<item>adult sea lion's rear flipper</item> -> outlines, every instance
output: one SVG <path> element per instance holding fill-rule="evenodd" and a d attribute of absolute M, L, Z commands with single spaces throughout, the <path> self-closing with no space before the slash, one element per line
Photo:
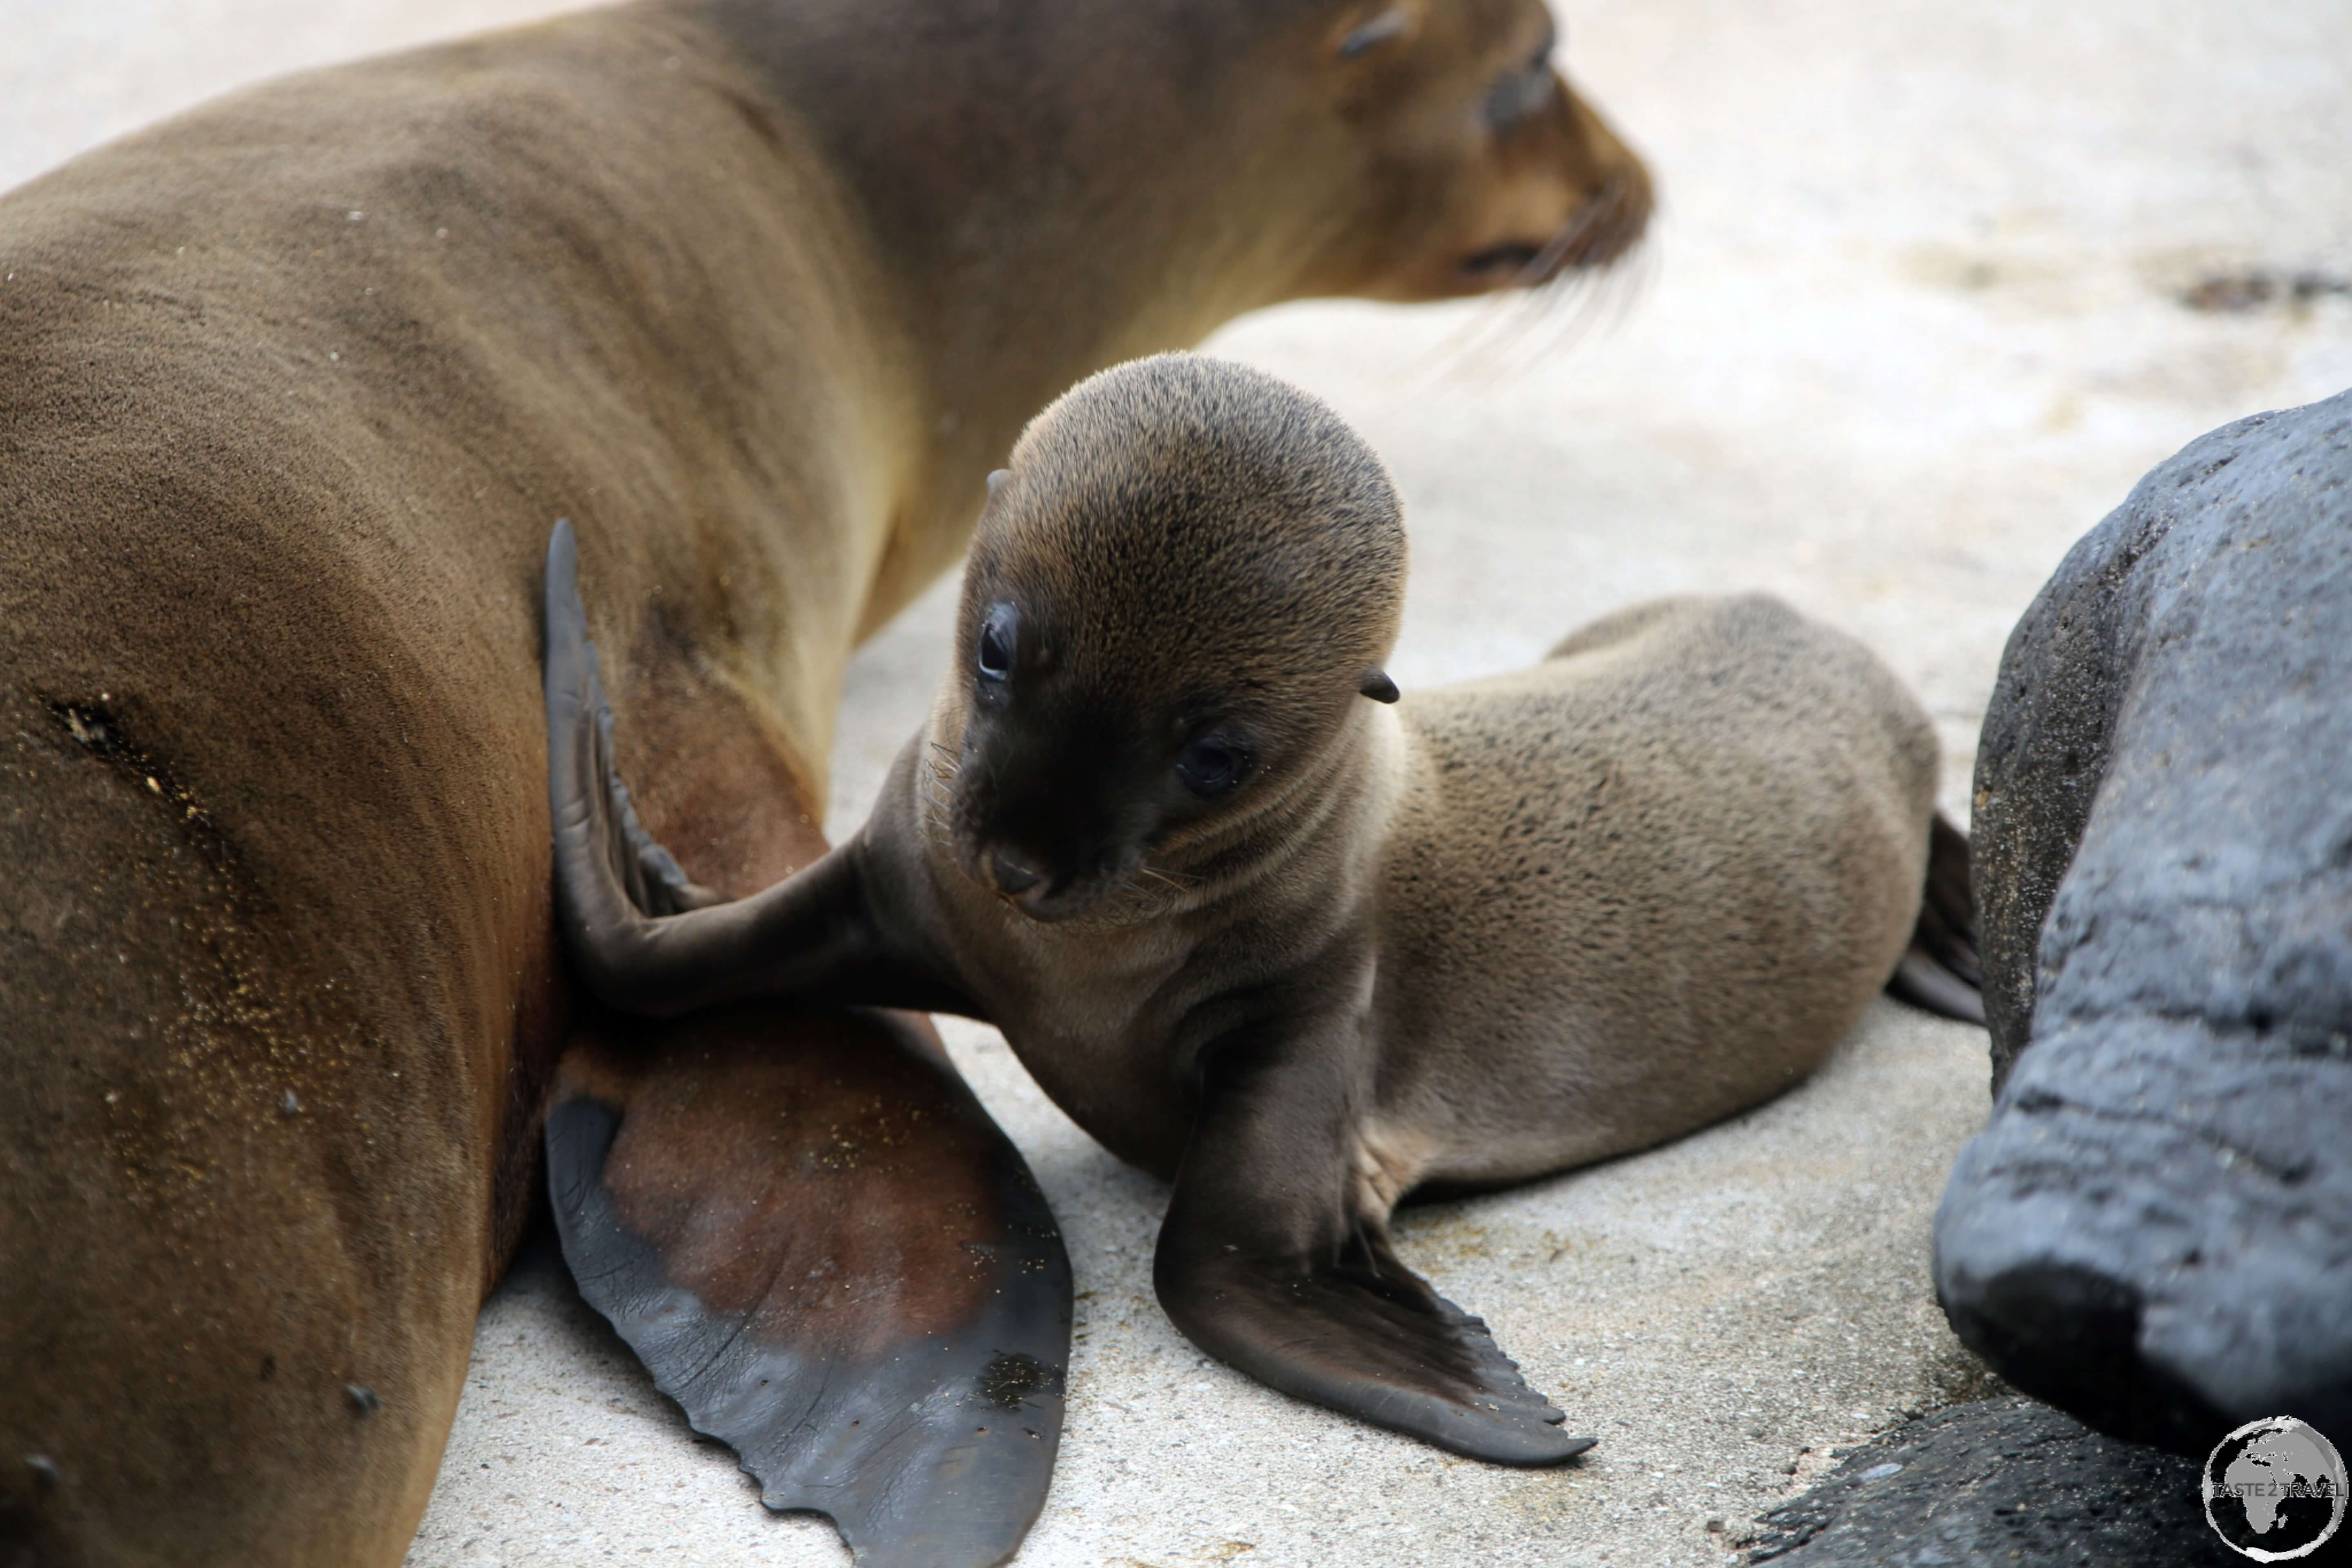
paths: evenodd
<path fill-rule="evenodd" d="M 827 1513 L 863 1568 L 987 1568 L 1012 1556 L 1042 1506 L 1057 1450 L 1071 1322 L 1070 1268 L 1056 1226 L 1024 1163 L 950 1068 L 920 1020 L 883 1013 L 799 1014 L 764 1004 L 698 1015 L 618 1047 L 583 1042 L 566 1055 L 545 1133 L 550 1186 L 564 1254 L 586 1300 L 608 1318 L 696 1428 L 732 1446 L 771 1509 Z"/>
<path fill-rule="evenodd" d="M 1200 1348 L 1280 1391 L 1474 1458 L 1528 1467 L 1558 1463 L 1591 1448 L 1596 1440 L 1563 1431 L 1564 1415 L 1527 1384 L 1480 1319 L 1465 1313 L 1395 1258 L 1380 1220 L 1352 1215 L 1339 1200 L 1356 1186 L 1344 1096 L 1328 1093 L 1335 1058 L 1318 1059 L 1311 1047 L 1288 1063 L 1258 1067 L 1228 1081 L 1207 1100 L 1185 1154 L 1155 1259 L 1156 1291 L 1173 1321 Z"/>
<path fill-rule="evenodd" d="M 1975 911 L 1970 885 L 1969 845 L 1967 837 L 1937 812 L 1931 823 L 1928 862 L 1919 916 L 1910 945 L 1885 987 L 1890 994 L 1931 1013 L 1979 1025 L 1986 1024 Z"/>

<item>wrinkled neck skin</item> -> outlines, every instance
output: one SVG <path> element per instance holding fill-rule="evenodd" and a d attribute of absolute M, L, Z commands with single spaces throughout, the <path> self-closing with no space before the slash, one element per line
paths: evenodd
<path fill-rule="evenodd" d="M 1361 701 L 1326 745 L 1279 775 L 1262 777 L 1244 809 L 1148 854 L 1143 866 L 1100 910 L 1055 923 L 1033 920 L 967 872 L 953 837 L 950 805 L 961 731 L 961 696 L 950 690 L 899 758 L 857 848 L 878 864 L 873 880 L 878 901 L 919 903 L 925 914 L 888 910 L 885 917 L 974 1000 L 1055 1101 L 1118 1157 L 1164 1178 L 1172 1177 L 1198 1099 L 1202 1059 L 1222 1039 L 1310 1011 L 1318 997 L 1358 983 L 1370 957 L 1378 872 L 1408 742 L 1394 708 Z"/>
<path fill-rule="evenodd" d="M 918 346 L 916 429 L 926 431 L 867 603 L 863 631 L 877 628 L 961 553 L 982 500 L 981 477 L 1001 463 L 1026 419 L 1070 384 L 1108 363 L 1193 343 L 1234 315 L 1318 289 L 1310 267 L 1342 226 L 1313 216 L 1330 202 L 1295 188 L 1315 172 L 1297 157 L 1307 95 L 1271 85 L 1289 41 L 1278 26 L 1237 16 L 1248 7 L 1137 0 L 1091 11 L 1081 28 L 1049 6 L 1022 1 L 963 13 L 911 0 L 682 0 L 799 117 L 866 217 L 880 280 L 905 342 Z"/>

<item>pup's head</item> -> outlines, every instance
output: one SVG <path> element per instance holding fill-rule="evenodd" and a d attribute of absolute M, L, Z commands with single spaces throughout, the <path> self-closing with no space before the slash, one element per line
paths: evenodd
<path fill-rule="evenodd" d="M 1336 742 L 1355 704 L 1396 695 L 1381 669 L 1401 616 L 1406 551 L 1399 502 L 1380 460 L 1327 405 L 1271 376 L 1210 358 L 1168 354 L 1121 365 L 1080 384 L 1035 418 L 992 486 L 965 578 L 948 704 L 961 724 L 950 813 L 953 844 L 967 872 L 1034 918 L 1056 921 L 1085 912 L 1124 887 L 1155 854 L 1173 856 L 1250 810 Z"/>

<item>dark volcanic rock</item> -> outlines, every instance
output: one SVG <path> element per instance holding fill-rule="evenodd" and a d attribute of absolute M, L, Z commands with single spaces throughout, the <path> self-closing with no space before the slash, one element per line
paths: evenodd
<path fill-rule="evenodd" d="M 1812 1489 L 1767 1515 L 1748 1561 L 1785 1568 L 2241 1568 L 2246 1560 L 2229 1551 L 2209 1527 L 2202 1513 L 2200 1462 L 2106 1437 L 2059 1413 L 2018 1396 L 2008 1396 L 1926 1415 L 1853 1452 Z"/>
<path fill-rule="evenodd" d="M 2352 1447 L 2352 394 L 2305 407 L 2256 416 L 2208 435 L 2158 468 L 2070 554 L 2011 636 L 1981 738 L 1974 823 L 1976 885 L 1998 1098 L 1988 1129 L 1964 1149 L 1936 1222 L 1937 1289 L 1959 1336 L 2012 1384 L 2108 1431 L 2200 1457 L 2228 1430 L 2254 1418 L 2291 1414 Z"/>

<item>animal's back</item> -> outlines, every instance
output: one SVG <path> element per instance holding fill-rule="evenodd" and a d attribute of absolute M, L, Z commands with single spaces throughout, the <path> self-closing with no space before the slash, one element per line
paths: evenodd
<path fill-rule="evenodd" d="M 1411 760 L 1389 852 L 1381 984 L 1398 1039 L 1381 1091 L 1383 1117 L 1434 1136 L 1433 1178 L 1507 1181 L 1654 1143 L 1766 1098 L 1797 1081 L 1852 1026 L 1897 962 L 1917 913 L 1937 751 L 1927 720 L 1889 671 L 1859 644 L 1764 596 L 1657 600 L 1578 630 L 1536 668 L 1407 698 Z"/>

